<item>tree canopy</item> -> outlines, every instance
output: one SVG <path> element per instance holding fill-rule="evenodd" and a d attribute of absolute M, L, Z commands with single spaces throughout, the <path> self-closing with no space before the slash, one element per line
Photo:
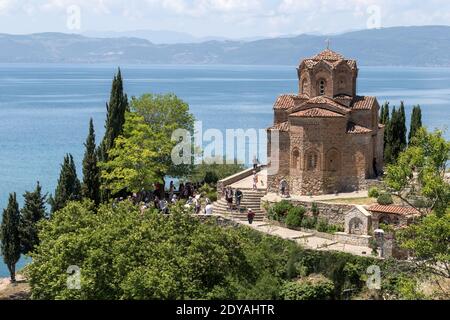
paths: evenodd
<path fill-rule="evenodd" d="M 154 183 L 162 183 L 165 176 L 179 177 L 188 175 L 192 168 L 191 164 L 176 165 L 172 160 L 172 151 L 178 141 L 172 140 L 172 133 L 177 129 L 184 129 L 189 132 L 193 132 L 194 118 L 189 112 L 188 105 L 173 95 L 156 95 L 146 94 L 139 98 L 133 98 L 131 102 L 131 111 L 127 113 L 123 133 L 116 140 L 114 147 L 109 152 L 109 161 L 101 164 L 103 178 L 105 182 L 104 187 L 109 189 L 116 193 L 125 189 L 131 192 L 138 192 L 152 188 Z"/>
<path fill-rule="evenodd" d="M 386 167 L 386 173 L 384 181 L 389 189 L 397 196 L 419 210 L 424 213 L 428 213 L 434 210 L 437 215 L 441 216 L 446 212 L 450 199 L 450 185 L 445 179 L 446 167 L 449 160 L 450 152 L 450 142 L 445 140 L 442 135 L 442 131 L 437 130 L 431 133 L 421 127 L 411 141 L 414 142 L 409 145 L 407 149 L 399 155 L 397 162 Z M 418 198 L 426 201 L 424 208 L 411 200 Z"/>

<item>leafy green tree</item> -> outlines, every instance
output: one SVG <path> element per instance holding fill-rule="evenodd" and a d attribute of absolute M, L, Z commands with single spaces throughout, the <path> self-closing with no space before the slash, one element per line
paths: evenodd
<path fill-rule="evenodd" d="M 148 125 L 143 117 L 134 112 L 128 112 L 126 116 L 126 120 L 123 134 L 117 138 L 114 148 L 109 151 L 110 159 L 107 163 L 100 163 L 102 170 L 102 177 L 105 183 L 104 187 L 116 193 L 126 189 L 130 192 L 138 192 L 151 189 L 154 183 L 161 182 L 163 173 L 169 171 L 169 164 L 160 161 L 161 155 L 170 153 L 173 145 L 163 131 L 154 131 L 152 127 Z"/>
<path fill-rule="evenodd" d="M 313 281 L 309 279 L 302 279 L 298 281 L 288 282 L 284 285 L 281 291 L 282 297 L 286 300 L 328 300 L 333 298 L 334 290 L 334 286 L 333 282 L 325 278 L 321 277 Z"/>
<path fill-rule="evenodd" d="M 83 162 L 83 172 L 82 195 L 84 197 L 90 199 L 96 204 L 98 205 L 100 201 L 100 170 L 98 166 L 95 138 L 95 134 L 93 122 L 91 117 L 89 124 L 89 133 L 85 143 L 85 152 Z"/>
<path fill-rule="evenodd" d="M 118 136 L 122 134 L 125 121 L 125 113 L 129 108 L 127 95 L 124 93 L 122 75 L 119 67 L 117 74 L 114 77 L 112 84 L 109 103 L 106 105 L 107 113 L 105 127 L 105 135 L 99 147 L 99 156 L 102 161 L 107 162 L 109 154 L 108 153 L 111 148 L 113 148 L 115 140 Z"/>
<path fill-rule="evenodd" d="M 397 235 L 398 240 L 401 246 L 409 251 L 413 257 L 413 262 L 417 264 L 421 269 L 435 275 L 441 276 L 446 278 L 450 278 L 450 213 L 447 213 L 440 217 L 434 213 L 424 217 L 421 222 L 412 225 Z"/>
<path fill-rule="evenodd" d="M 115 146 L 109 152 L 109 161 L 101 164 L 103 178 L 105 182 L 105 187 L 116 193 L 125 189 L 132 192 L 139 192 L 145 189 L 151 189 L 156 182 L 164 184 L 164 176 L 178 177 L 188 175 L 192 167 L 192 163 L 176 165 L 172 160 L 172 153 L 178 141 L 172 140 L 172 135 L 176 129 L 182 129 L 189 133 L 193 133 L 194 119 L 189 112 L 188 105 L 173 95 L 158 95 L 146 94 L 138 98 L 133 98 L 131 102 L 131 112 L 126 113 L 126 120 L 123 134 L 116 139 Z"/>
<path fill-rule="evenodd" d="M 16 194 L 14 193 L 9 195 L 9 199 L 7 208 L 3 210 L 0 238 L 1 242 L 1 252 L 3 256 L 3 259 L 10 273 L 11 283 L 16 281 L 15 275 L 16 273 L 15 267 L 20 258 L 21 253 L 20 234 L 20 217 L 19 206 L 16 199 Z"/>
<path fill-rule="evenodd" d="M 41 186 L 38 181 L 34 192 L 26 192 L 24 195 L 24 205 L 21 210 L 20 233 L 22 253 L 25 254 L 32 252 L 39 243 L 38 232 L 38 228 L 37 226 L 38 222 L 47 217 L 46 208 L 45 204 L 47 195 L 43 194 Z"/>
<path fill-rule="evenodd" d="M 422 117 L 420 105 L 418 105 L 413 107 L 411 118 L 410 131 L 409 129 L 408 140 L 410 144 L 412 140 L 412 139 L 416 134 L 418 130 L 422 127 Z"/>
<path fill-rule="evenodd" d="M 61 209 L 65 206 L 68 201 L 77 200 L 81 200 L 81 185 L 76 172 L 76 167 L 73 158 L 72 154 L 67 154 L 64 159 L 63 163 L 61 167 L 60 175 L 54 196 L 50 196 L 49 201 L 51 208 L 51 212 L 53 213 Z"/>
<path fill-rule="evenodd" d="M 193 168 L 193 158 L 197 152 L 194 148 L 191 148 L 191 163 L 185 164 L 175 164 L 172 159 L 172 150 L 179 141 L 172 140 L 172 136 L 177 129 L 185 130 L 192 136 L 194 132 L 194 124 L 195 118 L 189 111 L 189 105 L 174 94 L 166 94 L 162 95 L 156 94 L 145 94 L 138 98 L 133 97 L 131 101 L 131 110 L 144 118 L 145 121 L 153 132 L 160 132 L 161 136 L 159 137 L 161 145 L 172 144 L 172 148 L 169 150 L 159 153 L 159 161 L 167 167 L 167 170 L 160 172 L 160 177 L 162 181 L 166 175 L 172 177 L 187 177 Z"/>
<path fill-rule="evenodd" d="M 428 213 L 434 210 L 438 216 L 442 216 L 446 212 L 450 199 L 450 184 L 445 180 L 446 166 L 449 160 L 450 150 L 450 142 L 445 140 L 441 131 L 437 130 L 432 133 L 427 132 L 425 128 L 420 128 L 415 136 L 413 137 L 412 142 L 405 151 L 400 154 L 396 163 L 386 166 L 385 184 L 389 187 L 393 194 L 423 213 Z M 429 205 L 424 208 L 418 206 L 410 200 L 418 197 L 426 199 Z"/>
<path fill-rule="evenodd" d="M 136 207 L 126 201 L 113 206 L 101 205 L 96 215 L 92 214 L 95 206 L 91 203 L 72 202 L 42 224 L 41 243 L 36 251 L 32 256 L 33 260 L 29 268 L 30 281 L 33 299 L 209 299 L 235 297 L 234 284 L 245 281 L 251 268 L 246 260 L 240 238 L 227 229 L 203 223 L 190 217 L 181 206 L 172 209 L 170 216 L 165 216 L 149 210 L 142 215 Z M 81 268 L 81 290 L 70 290 L 67 286 L 67 267 L 75 265 Z"/>

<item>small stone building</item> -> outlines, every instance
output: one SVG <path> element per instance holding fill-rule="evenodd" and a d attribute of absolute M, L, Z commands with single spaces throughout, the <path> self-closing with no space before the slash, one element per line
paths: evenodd
<path fill-rule="evenodd" d="M 374 205 L 366 209 L 371 213 L 372 219 L 372 226 L 374 230 L 379 228 L 380 223 L 393 226 L 394 228 L 398 228 L 405 227 L 411 224 L 414 220 L 420 216 L 420 212 L 415 209 L 411 207 L 402 206 L 394 205 Z"/>
<path fill-rule="evenodd" d="M 333 51 L 327 49 L 312 58 L 303 60 L 298 68 L 299 94 L 286 94 L 279 96 L 274 105 L 274 125 L 268 129 L 268 192 L 278 192 L 281 180 L 287 180 L 289 193 L 295 195 L 313 195 L 353 191 L 365 188 L 365 180 L 377 177 L 383 171 L 383 140 L 384 128 L 379 123 L 379 105 L 375 97 L 358 96 L 356 91 L 358 70 L 356 61 L 347 59 Z M 272 146 L 276 153 L 272 152 Z"/>
<path fill-rule="evenodd" d="M 364 207 L 360 205 L 356 205 L 356 206 L 347 212 L 345 216 L 345 233 L 349 234 L 360 235 L 368 235 L 371 231 L 372 223 L 371 219 L 371 215 Z"/>

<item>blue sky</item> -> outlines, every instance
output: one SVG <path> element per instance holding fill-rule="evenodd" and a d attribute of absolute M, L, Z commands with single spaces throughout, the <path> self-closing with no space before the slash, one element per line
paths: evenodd
<path fill-rule="evenodd" d="M 220 36 L 234 38 L 261 36 L 272 36 L 305 33 L 332 33 L 365 28 L 416 25 L 450 25 L 450 1 L 445 0 L 280 0 L 66 0 L 0 0 L 0 33 L 25 33 L 51 31 L 60 32 L 82 32 L 95 30 L 124 31 L 140 29 L 169 30 L 187 32 L 197 36 Z M 79 24 L 67 23 L 79 12 Z"/>

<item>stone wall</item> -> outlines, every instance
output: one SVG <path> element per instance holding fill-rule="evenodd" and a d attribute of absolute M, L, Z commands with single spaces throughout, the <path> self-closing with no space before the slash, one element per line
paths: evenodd
<path fill-rule="evenodd" d="M 352 205 L 321 202 L 315 202 L 319 211 L 318 217 L 326 219 L 332 224 L 344 226 L 345 222 L 345 213 L 355 207 Z M 308 209 L 308 214 L 311 215 L 312 201 L 303 201 L 292 199 L 284 199 L 290 201 L 293 205 L 298 206 L 303 206 Z M 274 203 L 270 203 L 271 205 Z"/>
<path fill-rule="evenodd" d="M 372 237 L 372 236 L 365 235 L 361 235 L 349 234 L 341 232 L 336 232 L 334 235 L 334 240 L 340 243 L 359 246 L 369 247 L 370 241 Z"/>

